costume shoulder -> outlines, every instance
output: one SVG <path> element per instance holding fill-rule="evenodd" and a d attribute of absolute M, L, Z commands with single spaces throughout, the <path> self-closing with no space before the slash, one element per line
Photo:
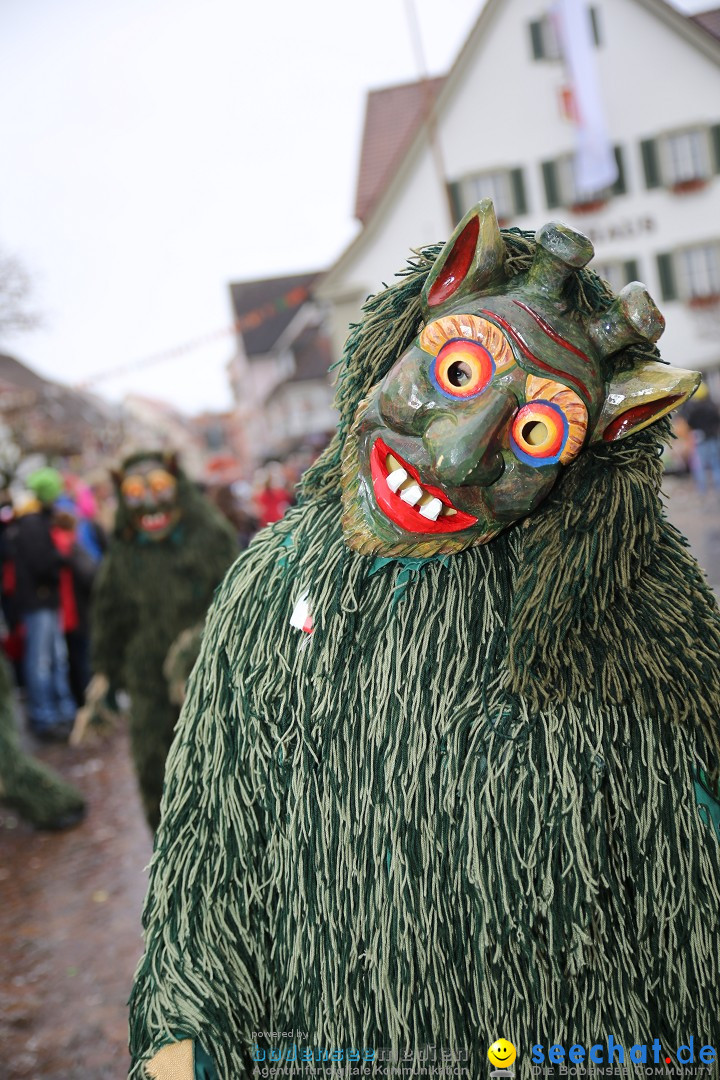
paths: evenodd
<path fill-rule="evenodd" d="M 196 588 L 202 583 L 212 592 L 238 553 L 238 543 L 231 526 L 213 505 L 184 478 L 179 485 L 182 514 L 177 537 L 167 542 L 175 554 L 178 565 L 186 570 L 191 567 Z"/>
<path fill-rule="evenodd" d="M 258 795 L 266 747 L 277 740 L 276 728 L 292 715 L 282 703 L 295 692 L 298 675 L 292 657 L 302 660 L 301 644 L 308 634 L 291 623 L 306 582 L 324 581 L 330 596 L 340 563 L 348 556 L 339 528 L 337 499 L 325 508 L 293 507 L 282 521 L 260 532 L 231 568 L 217 592 L 208 616 L 200 656 L 187 687 L 187 695 L 166 767 L 163 806 L 172 804 L 174 821 L 179 811 L 186 821 L 183 839 L 162 821 L 158 833 L 143 924 L 149 928 L 146 951 L 133 991 L 132 1051 L 135 1064 L 132 1075 L 140 1080 L 145 1063 L 173 1036 L 193 1038 L 211 1050 L 221 1075 L 236 1075 L 240 1059 L 250 1076 L 249 1050 L 252 1031 L 267 1008 L 267 962 L 262 929 L 267 914 L 257 885 L 265 873 L 264 854 L 268 820 Z M 243 923 L 248 947 L 236 950 L 235 936 L 224 929 L 226 920 Z M 206 898 L 212 894 L 217 932 L 207 937 Z M 230 1037 L 223 1018 L 231 1008 L 242 1037 Z M 191 997 L 198 1004 L 191 1022 L 187 1003 Z M 238 907 L 238 885 L 244 895 Z"/>
<path fill-rule="evenodd" d="M 108 550 L 100 565 L 93 583 L 91 613 L 91 636 L 93 663 L 93 670 L 105 674 L 113 685 L 122 686 L 125 650 L 137 624 L 138 614 L 131 595 L 130 576 L 133 572 L 128 542 L 115 537 L 110 543 Z"/>

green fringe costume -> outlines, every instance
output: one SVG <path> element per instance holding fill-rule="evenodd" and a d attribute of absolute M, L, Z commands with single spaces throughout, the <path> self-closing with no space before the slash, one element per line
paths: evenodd
<path fill-rule="evenodd" d="M 107 555 L 100 568 L 93 592 L 92 627 L 93 670 L 106 675 L 113 689 L 125 688 L 131 696 L 130 729 L 133 757 L 145 814 L 151 829 L 158 826 L 166 756 L 174 735 L 179 709 L 170 699 L 163 667 L 169 648 L 182 631 L 203 619 L 216 588 L 238 551 L 232 528 L 180 472 L 178 479 L 178 503 L 183 513 L 178 524 L 165 540 L 149 542 L 129 527 L 127 511 L 120 499 L 113 538 Z M 126 464 L 152 456 L 139 454 Z"/>
<path fill-rule="evenodd" d="M 299 1041 L 263 1038 L 254 1032 L 307 1032 L 305 1047 L 406 1050 L 431 1045 L 467 1050 L 469 1076 L 487 1076 L 487 1046 L 501 1035 L 518 1047 L 517 1076 L 529 1078 L 534 1043 L 592 1044 L 612 1037 L 626 1047 L 658 1037 L 671 1055 L 689 1036 L 720 1049 L 720 812 L 716 781 L 720 750 L 720 614 L 684 538 L 665 520 L 659 496 L 667 419 L 621 442 L 588 448 L 566 471 L 541 509 L 485 546 L 427 560 L 360 557 L 345 546 L 340 525 L 340 454 L 359 401 L 392 365 L 418 331 L 420 290 L 439 247 L 422 250 L 395 284 L 368 301 L 363 322 L 351 331 L 341 365 L 338 436 L 304 479 L 302 503 L 261 534 L 234 565 L 213 605 L 168 764 L 163 821 L 158 832 L 144 917 L 146 945 L 131 999 L 132 1078 L 145 1077 L 144 1065 L 164 1043 L 194 1038 L 196 1077 L 246 1078 L 265 1048 Z M 584 310 L 601 310 L 610 295 L 595 274 L 583 270 L 574 282 L 574 303 Z M 503 232 L 511 270 L 526 270 L 534 247 L 528 233 Z M 307 592 L 315 624 L 311 635 L 290 626 L 292 607 Z"/>
<path fill-rule="evenodd" d="M 0 655 L 0 799 L 15 808 L 22 817 L 41 829 L 62 829 L 78 823 L 84 817 L 85 803 L 79 791 L 66 782 L 55 772 L 25 753 L 20 745 L 15 718 L 12 677 L 7 662 Z"/>

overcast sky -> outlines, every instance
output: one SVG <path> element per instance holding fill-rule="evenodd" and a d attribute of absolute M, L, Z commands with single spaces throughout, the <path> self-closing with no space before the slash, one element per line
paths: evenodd
<path fill-rule="evenodd" d="M 403 0 L 367 0 L 353 5 L 335 0 L 252 2 L 245 0 L 0 0 L 0 247 L 20 257 L 33 275 L 35 300 L 44 317 L 43 330 L 1 341 L 0 345 L 43 373 L 71 384 L 228 327 L 231 319 L 227 285 L 230 281 L 329 266 L 354 235 L 353 202 L 366 90 L 419 77 Z M 183 357 L 96 384 L 95 389 L 116 399 L 129 391 L 162 398 L 187 411 L 228 407 L 230 400 L 224 367 L 233 350 L 230 335 Z M 414 0 L 430 73 L 446 71 L 482 7 L 482 0 Z M 712 4 L 688 0 L 675 6 L 695 12 Z"/>

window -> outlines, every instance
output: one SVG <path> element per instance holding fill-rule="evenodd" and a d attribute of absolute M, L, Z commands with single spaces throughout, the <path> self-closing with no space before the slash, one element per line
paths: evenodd
<path fill-rule="evenodd" d="M 676 263 L 681 294 L 690 300 L 720 295 L 720 243 L 685 249 L 676 254 Z"/>
<path fill-rule="evenodd" d="M 459 221 L 467 210 L 483 198 L 492 198 L 498 220 L 501 225 L 506 224 L 515 217 L 527 212 L 523 169 L 515 169 L 502 169 L 473 174 L 469 175 L 450 185 L 451 194 L 456 220 Z"/>
<path fill-rule="evenodd" d="M 528 25 L 532 57 L 537 60 L 562 60 L 562 46 L 557 22 L 550 13 L 546 13 L 536 20 L 531 21 Z M 591 5 L 589 11 L 593 40 L 596 47 L 601 44 L 599 17 L 597 9 Z"/>
<path fill-rule="evenodd" d="M 693 304 L 700 305 L 704 302 L 715 301 L 720 298 L 720 239 L 711 242 L 687 247 L 670 253 L 658 255 L 658 269 L 663 299 L 668 300 L 679 298 Z"/>
<path fill-rule="evenodd" d="M 713 174 L 720 171 L 720 124 L 709 126 L 697 126 L 665 134 L 653 139 L 643 140 L 640 146 L 647 189 L 665 187 L 678 191 L 692 190 L 705 184 Z"/>
<path fill-rule="evenodd" d="M 699 178 L 707 178 L 711 172 L 710 163 L 710 148 L 707 131 L 696 129 L 667 136 L 661 145 L 664 154 L 663 171 L 670 183 L 675 184 Z"/>
<path fill-rule="evenodd" d="M 530 22 L 529 27 L 533 59 L 559 60 L 563 57 L 557 23 L 550 14 L 545 14 L 540 19 Z"/>
<path fill-rule="evenodd" d="M 593 263 L 589 267 L 601 278 L 608 283 L 614 293 L 618 293 L 626 284 L 639 279 L 639 272 L 637 259 L 615 260 L 605 262 Z"/>
<path fill-rule="evenodd" d="M 575 180 L 575 172 L 574 155 L 568 154 L 552 161 L 542 163 L 543 178 L 548 209 L 562 207 L 584 210 L 594 209 L 608 201 L 611 197 L 624 194 L 626 190 L 624 166 L 622 148 L 618 146 L 614 148 L 618 171 L 618 176 L 612 187 L 592 193 L 579 194 Z"/>

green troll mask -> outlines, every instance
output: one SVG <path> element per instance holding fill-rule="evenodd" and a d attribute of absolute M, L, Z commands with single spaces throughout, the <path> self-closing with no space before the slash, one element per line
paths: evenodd
<path fill-rule="evenodd" d="M 140 540 L 148 542 L 165 540 L 173 531 L 183 515 L 178 489 L 179 468 L 176 455 L 172 454 L 142 452 L 128 457 L 123 463 L 121 468 L 112 472 L 118 500 L 116 532 L 134 533 Z"/>
<path fill-rule="evenodd" d="M 237 541 L 231 526 L 188 480 L 173 454 L 146 451 L 126 458 L 114 476 L 118 499 L 114 534 L 93 586 L 91 640 L 94 677 L 88 689 L 86 708 L 80 712 L 73 736 L 79 742 L 87 725 L 101 727 L 114 696 L 107 688 L 128 690 L 131 700 L 129 722 L 133 757 L 142 801 L 149 826 L 158 826 L 165 758 L 173 737 L 179 709 L 170 698 L 164 667 L 169 650 L 177 638 L 190 628 L 200 628 L 217 586 L 237 554 Z"/>
<path fill-rule="evenodd" d="M 345 346 L 338 385 L 339 428 L 331 444 L 304 477 L 299 505 L 256 538 L 230 571 L 213 604 L 170 756 L 144 918 L 146 941 L 131 1000 L 132 1080 L 232 1080 L 275 1068 L 295 1076 L 319 1061 L 381 1074 L 373 1062 L 449 1055 L 474 1078 L 487 1076 L 489 1047 L 512 1043 L 518 1080 L 531 1080 L 533 1045 L 614 1042 L 629 1048 L 658 1039 L 670 1060 L 689 1037 L 720 1049 L 720 809 L 716 788 L 720 746 L 720 612 L 684 540 L 665 519 L 659 495 L 669 410 L 692 391 L 698 376 L 662 365 L 655 344 L 663 322 L 640 285 L 615 296 L 588 267 L 588 240 L 558 224 L 532 235 L 498 228 L 489 202 L 468 213 L 448 245 L 423 249 L 393 285 L 369 299 Z"/>
<path fill-rule="evenodd" d="M 609 375 L 607 362 L 633 342 L 656 342 L 665 323 L 641 283 L 631 283 L 604 312 L 585 316 L 568 304 L 565 287 L 569 278 L 595 254 L 587 237 L 555 222 L 538 231 L 535 258 L 526 273 L 509 278 L 505 266 L 505 248 L 490 199 L 482 201 L 466 215 L 437 260 L 421 292 L 423 327 L 413 342 L 360 405 L 344 451 L 344 527 L 349 546 L 362 553 L 422 557 L 458 551 L 489 540 L 542 503 L 561 472 L 589 444 L 626 438 L 682 403 L 698 386 L 700 375 L 649 361 L 637 362 L 627 370 Z"/>

